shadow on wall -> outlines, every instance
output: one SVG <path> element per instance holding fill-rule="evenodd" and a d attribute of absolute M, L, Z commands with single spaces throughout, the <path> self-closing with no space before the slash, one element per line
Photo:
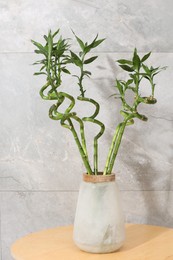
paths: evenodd
<path fill-rule="evenodd" d="M 144 223 L 149 224 L 166 226 L 173 227 L 173 223 L 172 218 L 170 207 L 172 199 L 171 196 L 171 184 L 172 178 L 171 171 L 171 167 L 167 168 L 167 171 L 164 171 L 164 162 L 157 161 L 157 158 L 152 158 L 152 154 L 150 154 L 139 145 L 142 137 L 139 133 L 139 131 L 134 128 L 130 136 L 130 140 L 123 140 L 122 151 L 120 152 L 126 155 L 121 156 L 122 163 L 127 166 L 126 167 L 133 175 L 135 185 L 133 190 L 140 191 L 139 197 L 140 195 L 139 203 L 143 205 L 138 207 L 134 206 L 136 208 L 134 212 L 139 215 L 141 214 L 143 215 Z M 130 153 L 128 153 L 126 147 L 130 147 Z M 138 208 L 144 210 L 139 212 L 138 213 Z M 136 196 L 136 204 L 138 200 Z M 149 135 L 147 138 L 150 139 Z"/>

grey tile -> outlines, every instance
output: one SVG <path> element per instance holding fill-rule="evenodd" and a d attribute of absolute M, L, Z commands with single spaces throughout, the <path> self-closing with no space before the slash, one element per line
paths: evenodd
<path fill-rule="evenodd" d="M 56 29 L 60 27 L 65 37 L 72 37 L 71 28 L 82 38 L 86 41 L 91 41 L 98 32 L 101 37 L 106 37 L 107 41 L 98 48 L 98 51 L 121 52 L 131 51 L 136 45 L 142 52 L 151 49 L 158 52 L 171 52 L 173 49 L 173 31 L 172 24 L 173 20 L 172 13 L 173 4 L 171 0 L 162 1 L 162 0 L 153 1 L 147 0 L 142 2 L 137 0 L 133 0 L 133 4 L 127 0 L 118 0 L 114 1 L 110 0 L 103 0 L 101 3 L 97 0 L 92 1 L 68 0 L 61 1 L 57 0 L 44 1 L 40 0 L 18 1 L 9 0 L 0 2 L 0 8 L 1 12 L 0 19 L 0 51 L 7 51 L 21 52 L 34 51 L 29 39 L 41 40 L 41 36 L 47 32 L 49 28 Z"/>
<path fill-rule="evenodd" d="M 2 228 L 1 215 L 2 215 L 1 212 L 1 205 L 2 201 L 1 194 L 0 192 L 0 260 L 2 260 Z"/>
<path fill-rule="evenodd" d="M 2 206 L 1 204 L 2 212 L 2 260 L 11 260 L 10 247 L 15 241 L 17 239 L 29 233 L 38 231 L 42 229 L 52 228 L 52 227 L 69 225 L 73 223 L 76 205 L 77 196 L 77 192 L 33 192 L 35 193 L 27 192 L 6 192 L 2 194 Z"/>
<path fill-rule="evenodd" d="M 0 61 L 0 76 L 3 83 L 1 87 L 1 105 L 0 116 L 1 120 L 0 137 L 0 145 L 4 148 L 0 150 L 1 181 L 0 184 L 0 190 L 77 190 L 81 179 L 81 173 L 85 171 L 75 143 L 69 131 L 61 127 L 58 122 L 53 121 L 48 118 L 48 111 L 51 103 L 43 101 L 39 97 L 38 92 L 44 81 L 43 77 L 33 77 L 32 74 L 35 68 L 29 65 L 33 63 L 36 55 L 28 54 L 2 54 Z M 151 60 L 155 66 L 160 65 L 167 65 L 170 67 L 158 76 L 156 82 L 158 83 L 156 93 L 158 103 L 154 106 L 142 106 L 141 111 L 150 117 L 147 123 L 136 120 L 135 125 L 127 127 L 114 170 L 117 175 L 121 190 L 172 190 L 173 186 L 172 156 L 173 138 L 172 124 L 173 120 L 172 105 L 173 92 L 171 83 L 173 79 L 172 69 L 173 67 L 173 54 L 153 54 Z M 111 142 L 115 127 L 120 120 L 122 120 L 119 114 L 120 102 L 108 97 L 115 92 L 114 83 L 116 77 L 121 78 L 127 77 L 117 66 L 114 61 L 121 57 L 126 57 L 126 54 L 101 54 L 98 60 L 88 68 L 93 72 L 93 79 L 84 81 L 87 89 L 88 96 L 93 97 L 98 100 L 101 106 L 100 114 L 98 118 L 105 123 L 107 128 L 104 137 L 99 140 L 100 153 L 99 169 L 103 170 L 109 146 Z M 64 80 L 63 91 L 67 91 L 75 96 L 79 94 L 75 78 L 68 77 Z M 87 137 L 89 137 L 88 148 L 91 161 L 92 161 L 92 138 L 98 131 L 96 127 L 92 127 L 88 124 L 86 127 Z M 81 116 L 88 115 L 92 111 L 92 107 L 80 106 L 79 102 L 74 110 Z M 142 92 L 144 96 L 149 90 L 144 84 Z"/>
<path fill-rule="evenodd" d="M 172 208 L 173 192 L 171 191 L 128 191 L 123 191 L 122 193 L 121 191 L 125 218 L 126 222 L 142 224 L 148 224 L 153 225 L 166 226 L 172 228 L 173 228 L 173 206 Z"/>

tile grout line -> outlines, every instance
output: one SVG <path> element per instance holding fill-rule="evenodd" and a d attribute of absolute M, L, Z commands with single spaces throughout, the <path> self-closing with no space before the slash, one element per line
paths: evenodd
<path fill-rule="evenodd" d="M 0 190 L 0 193 L 16 192 L 31 193 L 29 192 L 37 193 L 41 192 L 45 193 L 48 192 L 52 193 L 57 192 L 63 193 L 61 192 L 68 192 L 66 193 L 71 192 L 79 192 L 79 190 Z M 173 192 L 173 190 L 120 190 L 120 192 Z"/>
<path fill-rule="evenodd" d="M 91 54 L 95 54 L 93 53 L 98 54 L 96 53 L 101 54 L 104 53 L 102 54 L 117 53 L 117 54 L 121 53 L 119 54 L 124 53 L 131 54 L 133 52 L 133 48 L 131 51 L 104 51 L 88 52 Z M 36 54 L 32 51 L 24 51 L 20 52 L 10 51 L 5 51 L 3 52 L 4 51 L 0 52 L 0 54 Z M 167 51 L 169 52 L 163 51 L 153 51 L 152 54 L 172 54 L 173 52 L 173 51 Z M 145 53 L 148 51 L 139 51 L 139 53 Z M 74 52 L 79 52 L 79 50 L 78 50 Z"/>

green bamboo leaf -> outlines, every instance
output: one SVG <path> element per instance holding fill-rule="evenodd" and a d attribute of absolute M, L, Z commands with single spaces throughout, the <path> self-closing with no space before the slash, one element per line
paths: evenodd
<path fill-rule="evenodd" d="M 133 68 L 128 66 L 129 65 L 119 65 L 122 69 L 129 72 L 133 72 L 135 70 Z"/>
<path fill-rule="evenodd" d="M 119 80 L 116 80 L 116 86 L 118 89 L 120 94 L 123 95 L 123 88 Z"/>
<path fill-rule="evenodd" d="M 59 29 L 53 33 L 52 38 L 53 38 L 59 33 L 60 29 Z"/>
<path fill-rule="evenodd" d="M 67 74 L 71 74 L 70 71 L 65 68 L 63 68 L 62 71 Z"/>
<path fill-rule="evenodd" d="M 137 49 L 135 47 L 133 58 L 133 65 L 135 69 L 139 70 L 140 68 L 140 59 L 137 53 Z"/>
<path fill-rule="evenodd" d="M 142 64 L 142 66 L 145 72 L 149 75 L 151 74 L 150 70 L 146 65 Z"/>
<path fill-rule="evenodd" d="M 133 79 L 129 79 L 126 84 L 129 85 L 133 83 Z"/>
<path fill-rule="evenodd" d="M 83 71 L 83 73 L 90 75 L 91 75 L 93 74 L 89 71 Z"/>
<path fill-rule="evenodd" d="M 151 52 L 150 52 L 146 54 L 142 57 L 141 62 L 143 62 L 148 59 L 151 54 Z"/>
<path fill-rule="evenodd" d="M 123 59 L 119 59 L 121 60 L 117 60 L 117 62 L 123 65 L 125 64 L 132 65 L 133 65 L 133 62 L 129 60 Z"/>
<path fill-rule="evenodd" d="M 33 63 L 32 65 L 45 64 L 45 59 L 41 60 L 40 60 Z"/>
<path fill-rule="evenodd" d="M 106 38 L 104 38 L 99 40 L 98 40 L 94 42 L 92 48 L 94 48 L 101 44 Z"/>
<path fill-rule="evenodd" d="M 44 36 L 43 36 L 46 42 L 47 42 L 48 38 L 45 34 Z"/>
<path fill-rule="evenodd" d="M 84 42 L 75 34 L 73 30 L 72 31 L 76 39 L 82 50 L 84 50 L 85 46 Z"/>
<path fill-rule="evenodd" d="M 167 66 L 160 68 L 159 66 L 158 68 L 155 72 L 155 70 L 152 71 L 152 78 L 163 70 L 167 69 Z"/>
<path fill-rule="evenodd" d="M 132 79 L 133 79 L 135 84 L 137 84 L 138 80 L 138 78 L 137 74 L 129 74 Z"/>
<path fill-rule="evenodd" d="M 98 36 L 98 34 L 97 34 L 93 41 L 92 42 L 92 43 L 87 46 L 85 43 L 85 50 L 84 48 L 85 52 L 85 53 L 89 52 L 91 49 L 96 47 L 100 44 L 106 39 L 104 38 L 105 39 L 101 39 L 97 40 Z"/>
<path fill-rule="evenodd" d="M 149 80 L 151 79 L 151 76 L 146 73 L 139 73 L 139 75 L 140 75 L 144 78 L 145 78 Z"/>
<path fill-rule="evenodd" d="M 93 74 L 89 71 L 83 71 L 83 75 L 88 76 L 86 77 L 91 77 L 89 76 Z"/>
<path fill-rule="evenodd" d="M 44 47 L 39 43 L 33 40 L 30 41 L 39 49 L 42 50 L 43 49 L 44 51 Z"/>
<path fill-rule="evenodd" d="M 70 51 L 72 59 L 72 62 L 74 62 L 76 66 L 82 67 L 82 61 L 80 59 L 74 52 Z"/>
<path fill-rule="evenodd" d="M 75 75 L 71 75 L 74 77 L 78 78 L 78 81 L 80 79 L 79 76 Z"/>
<path fill-rule="evenodd" d="M 46 54 L 44 54 L 46 53 L 40 50 L 35 50 L 34 52 L 38 54 L 42 54 L 46 56 L 48 55 Z"/>
<path fill-rule="evenodd" d="M 92 47 L 94 43 L 97 39 L 98 38 L 98 34 L 97 34 L 93 41 L 91 42 L 92 43 L 87 46 L 87 42 L 86 45 L 86 46 L 92 48 Z"/>
<path fill-rule="evenodd" d="M 132 90 L 135 94 L 136 92 L 136 91 L 135 87 L 132 87 L 128 86 L 128 89 Z"/>
<path fill-rule="evenodd" d="M 51 58 L 53 43 L 53 39 L 51 34 L 51 30 L 50 29 L 48 36 L 48 71 L 50 68 Z"/>
<path fill-rule="evenodd" d="M 47 65 L 43 65 L 40 69 L 41 72 L 46 66 Z"/>
<path fill-rule="evenodd" d="M 30 41 L 40 50 L 35 50 L 36 53 L 39 53 L 46 55 L 47 53 L 47 52 L 45 48 L 44 46 L 43 48 L 43 45 L 33 40 Z M 38 52 L 38 51 L 39 51 L 40 52 Z"/>
<path fill-rule="evenodd" d="M 91 48 L 90 46 L 85 45 L 84 53 L 86 54 L 86 53 L 90 52 Z"/>
<path fill-rule="evenodd" d="M 142 77 L 146 78 L 144 79 L 150 80 L 152 78 L 146 75 Z"/>
<path fill-rule="evenodd" d="M 153 68 L 151 65 L 150 69 L 151 73 L 154 73 L 158 71 L 159 69 L 160 71 L 160 67 Z"/>
<path fill-rule="evenodd" d="M 117 97 L 116 96 L 113 98 L 117 99 L 121 99 L 121 96 Z"/>
<path fill-rule="evenodd" d="M 44 72 L 37 72 L 33 74 L 36 75 L 43 75 L 41 74 L 48 75 Z"/>
<path fill-rule="evenodd" d="M 94 56 L 84 61 L 84 64 L 88 64 L 94 61 L 98 56 Z"/>

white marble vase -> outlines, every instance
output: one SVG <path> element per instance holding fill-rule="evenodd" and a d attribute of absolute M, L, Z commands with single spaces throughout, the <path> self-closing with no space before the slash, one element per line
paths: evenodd
<path fill-rule="evenodd" d="M 119 193 L 117 185 L 115 181 L 115 175 L 104 176 L 102 175 L 88 175 L 84 174 L 79 193 L 78 200 L 74 225 L 73 238 L 76 245 L 82 250 L 87 252 L 96 253 L 108 253 L 113 252 L 117 250 L 122 246 L 125 239 L 125 233 L 123 213 L 122 211 Z"/>

